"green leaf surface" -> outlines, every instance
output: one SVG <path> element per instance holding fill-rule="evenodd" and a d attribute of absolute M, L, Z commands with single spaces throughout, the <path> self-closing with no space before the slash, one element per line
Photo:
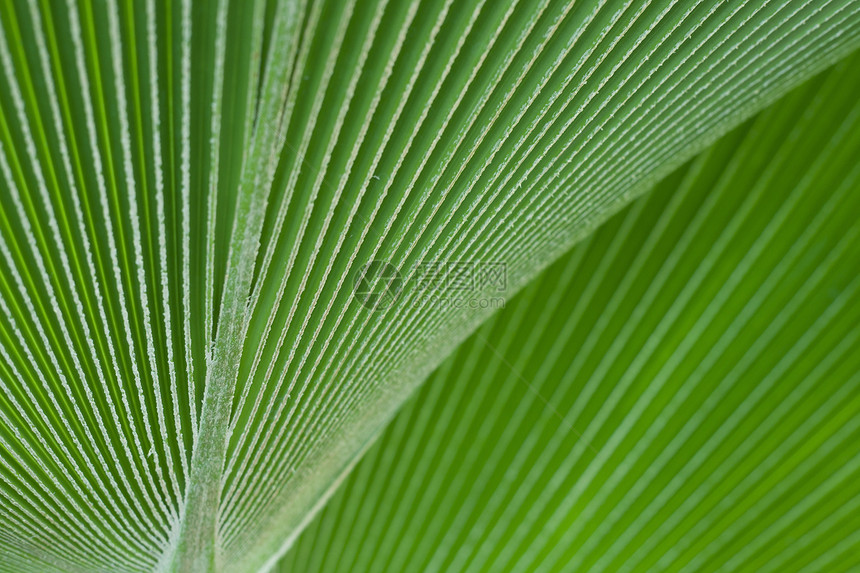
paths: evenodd
<path fill-rule="evenodd" d="M 860 563 L 860 169 L 860 58 L 856 57 L 817 78 L 727 136 L 621 212 L 557 262 L 466 341 L 408 403 L 275 570 L 285 572 L 496 571 L 856 571 Z"/>
<path fill-rule="evenodd" d="M 420 304 L 414 278 L 423 265 L 440 261 L 503 262 L 511 295 L 633 198 L 788 90 L 847 55 L 860 44 L 860 2 L 853 0 L 798 1 L 466 0 L 5 0 L 0 3 L 0 569 L 14 571 L 242 571 L 262 568 L 296 536 L 411 393 L 494 309 Z M 368 308 L 353 292 L 370 261 L 387 261 L 404 279 L 405 289 L 385 308 Z M 786 112 L 786 122 L 808 112 L 800 107 Z"/>

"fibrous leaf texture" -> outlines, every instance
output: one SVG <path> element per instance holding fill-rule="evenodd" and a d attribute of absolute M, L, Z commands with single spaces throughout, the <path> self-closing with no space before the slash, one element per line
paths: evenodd
<path fill-rule="evenodd" d="M 858 0 L 779 1 L 463 0 L 10 0 L 0 3 L 0 569 L 11 571 L 253 571 L 278 567 L 354 571 L 435 571 L 713 569 L 834 570 L 856 568 L 857 305 L 858 60 L 849 60 L 739 128 L 745 120 L 852 52 L 860 40 Z M 502 265 L 511 308 L 476 331 L 496 308 L 482 304 L 424 304 L 419 272 L 453 263 Z M 471 334 L 351 475 L 350 471 L 412 393 Z M 398 284 L 381 299 L 364 296 L 368 269 L 380 267 Z M 277 562 L 345 479 L 346 487 L 282 563 Z M 474 287 L 473 301 L 492 297 L 488 287 Z"/>
<path fill-rule="evenodd" d="M 731 133 L 624 210 L 554 264 L 470 338 L 438 370 L 398 416 L 279 567 L 278 571 L 854 571 L 860 564 L 860 383 L 859 212 L 860 200 L 860 107 L 855 94 L 860 85 L 860 61 L 856 56 Z"/>

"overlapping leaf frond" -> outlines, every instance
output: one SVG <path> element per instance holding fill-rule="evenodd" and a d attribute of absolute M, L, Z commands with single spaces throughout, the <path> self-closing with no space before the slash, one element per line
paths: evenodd
<path fill-rule="evenodd" d="M 860 222 L 860 58 L 854 57 L 730 134 L 616 216 L 557 263 L 477 332 L 437 371 L 394 421 L 276 570 L 283 571 L 733 571 L 780 572 L 854 571 L 860 564 Z"/>
<path fill-rule="evenodd" d="M 300 528 L 411 392 L 492 310 L 419 305 L 411 281 L 391 306 L 371 310 L 353 295 L 353 280 L 369 261 L 384 260 L 408 279 L 424 263 L 436 261 L 501 261 L 506 265 L 509 291 L 514 292 L 629 200 L 738 123 L 858 46 L 860 5 L 856 0 L 797 1 L 447 0 L 251 0 L 143 0 L 15 0 L 0 3 L 0 526 L 0 566 L 13 570 L 253 570 L 266 564 Z"/>

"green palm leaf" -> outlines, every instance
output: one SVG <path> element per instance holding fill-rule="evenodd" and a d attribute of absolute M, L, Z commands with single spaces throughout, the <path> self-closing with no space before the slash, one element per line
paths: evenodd
<path fill-rule="evenodd" d="M 853 0 L 817 2 L 444 1 L 156 0 L 13 0 L 0 4 L 0 566 L 8 570 L 235 571 L 262 568 L 287 547 L 409 395 L 494 309 L 420 304 L 415 279 L 421 269 L 440 261 L 505 263 L 507 295 L 518 290 L 625 204 L 761 108 L 858 47 L 860 4 Z M 367 265 L 377 260 L 391 265 L 405 286 L 380 298 Z M 784 167 L 782 190 L 819 151 L 810 137 Z M 857 87 L 824 91 L 819 104 L 835 118 Z M 821 154 L 836 177 L 852 158 L 837 150 Z M 783 128 L 806 113 L 797 95 L 776 125 Z M 672 298 L 660 293 L 641 309 L 659 317 Z M 607 311 L 603 320 L 635 332 L 637 323 Z M 849 231 L 846 223 L 823 226 L 834 241 Z M 760 151 L 750 144 L 737 161 L 763 161 Z M 730 284 L 730 258 L 711 288 Z M 785 282 L 785 296 L 805 294 L 800 283 Z M 634 353 L 634 345 L 598 356 L 610 367 L 613 352 Z M 786 225 L 787 232 L 804 233 L 804 220 Z M 842 264 L 848 285 L 857 269 Z M 705 308 L 713 292 L 694 297 Z M 849 219 L 853 203 L 834 214 Z M 779 142 L 778 129 L 760 137 Z M 550 498 L 534 498 L 534 512 Z M 769 197 L 764 210 L 783 204 Z"/>
<path fill-rule="evenodd" d="M 860 148 L 860 59 L 854 57 L 729 135 L 616 216 L 554 265 L 448 359 L 398 416 L 279 567 L 282 571 L 849 571 L 860 567 L 860 321 L 860 224 Z"/>

